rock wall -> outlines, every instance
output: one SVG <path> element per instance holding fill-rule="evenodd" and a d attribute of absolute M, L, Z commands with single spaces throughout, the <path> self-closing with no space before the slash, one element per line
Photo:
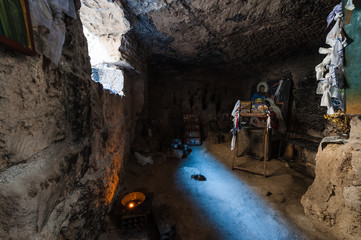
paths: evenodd
<path fill-rule="evenodd" d="M 331 226 L 335 226 L 341 233 L 343 233 L 351 239 L 357 239 L 361 234 L 361 230 L 360 226 L 361 218 L 361 145 L 360 139 L 361 133 L 361 118 L 354 117 L 351 121 L 351 129 L 349 142 L 345 144 L 330 144 L 325 147 L 323 151 L 320 148 L 316 157 L 316 177 L 313 183 L 302 198 L 301 202 L 304 208 L 306 214 L 323 222 Z"/>
<path fill-rule="evenodd" d="M 139 112 L 144 101 L 134 99 L 144 99 L 144 88 L 137 88 L 143 84 L 145 74 L 141 56 L 144 53 L 140 46 L 128 44 L 124 52 L 128 52 L 132 64 L 138 66 L 136 76 L 130 72 L 125 72 L 125 97 L 114 95 L 104 90 L 101 85 L 91 80 L 91 69 L 87 49 L 87 45 L 79 18 L 74 20 L 64 16 L 66 27 L 66 38 L 58 69 L 50 69 L 50 61 L 42 55 L 46 46 L 47 31 L 40 27 L 34 30 L 37 55 L 32 57 L 0 47 L 0 181 L 0 239 L 95 239 L 104 224 L 104 217 L 110 209 L 115 197 L 122 189 L 122 167 L 129 152 L 129 143 L 133 133 L 136 112 L 131 112 L 134 105 Z M 76 1 L 76 9 L 80 8 L 80 1 Z M 138 83 L 132 87 L 132 80 Z M 139 55 L 139 59 L 130 57 Z"/>
<path fill-rule="evenodd" d="M 248 101 L 252 94 L 252 86 L 261 81 L 278 80 L 285 76 L 293 80 L 293 84 L 288 129 L 296 133 L 316 137 L 322 137 L 326 122 L 322 113 L 327 111 L 319 106 L 321 95 L 316 95 L 317 83 L 314 74 L 314 67 L 322 59 L 317 54 L 299 55 L 288 59 L 265 63 L 255 63 L 245 72 L 234 69 L 228 71 L 223 69 L 201 69 L 197 68 L 173 69 L 165 68 L 161 71 L 155 71 L 150 75 L 149 86 L 149 121 L 155 121 L 161 124 L 161 132 L 171 137 L 176 137 L 182 134 L 182 113 L 196 113 L 200 115 L 203 128 L 203 137 L 206 137 L 209 130 L 209 121 L 217 119 L 221 129 L 230 130 L 233 124 L 222 120 L 224 112 L 230 114 L 237 100 Z"/>
<path fill-rule="evenodd" d="M 185 62 L 195 65 L 210 66 L 214 67 L 226 63 L 234 65 L 238 63 L 241 67 L 248 63 L 283 56 L 292 56 L 301 49 L 318 48 L 324 41 L 320 36 L 324 31 L 327 15 L 339 1 L 334 0 L 325 2 L 321 0 L 309 1 L 305 0 L 297 1 L 275 1 L 270 4 L 266 1 L 254 0 L 227 0 L 223 1 L 213 0 L 206 1 L 202 0 L 119 0 L 138 18 L 132 25 L 137 34 L 150 49 L 152 60 L 162 65 L 169 65 L 172 61 L 180 63 Z"/>
<path fill-rule="evenodd" d="M 172 73 L 171 72 L 157 73 L 151 75 L 149 85 L 149 123 L 156 121 L 156 127 L 163 136 L 171 138 L 174 137 L 182 137 L 183 114 L 190 113 L 199 114 L 203 131 L 204 138 L 209 130 L 209 121 L 222 118 L 223 111 L 228 114 L 232 111 L 233 106 L 237 99 L 245 93 L 244 91 L 247 87 L 248 83 L 242 83 L 236 84 L 237 76 L 231 75 L 226 75 L 221 72 L 217 72 L 203 69 L 196 69 L 187 71 Z"/>

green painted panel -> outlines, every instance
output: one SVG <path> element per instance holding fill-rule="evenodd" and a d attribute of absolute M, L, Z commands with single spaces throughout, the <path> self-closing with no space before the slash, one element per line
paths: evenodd
<path fill-rule="evenodd" d="M 345 75 L 348 87 L 346 89 L 346 113 L 351 114 L 361 114 L 361 0 L 353 0 L 356 7 L 352 12 L 351 20 L 350 24 L 344 26 L 344 29 L 347 36 L 349 45 L 345 48 Z M 351 12 L 345 9 L 345 19 L 349 19 Z M 347 0 L 344 0 L 342 4 L 346 4 Z"/>

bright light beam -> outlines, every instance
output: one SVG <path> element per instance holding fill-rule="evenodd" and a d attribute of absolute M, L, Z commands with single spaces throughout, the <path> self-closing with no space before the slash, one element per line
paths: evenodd
<path fill-rule="evenodd" d="M 187 160 L 182 163 L 176 177 L 176 182 L 179 187 L 200 212 L 204 212 L 207 216 L 208 220 L 223 239 L 232 240 L 253 240 L 257 239 L 284 240 L 304 239 L 297 230 L 291 229 L 285 220 L 266 204 L 266 203 L 232 172 L 211 155 L 204 151 L 202 147 L 194 147 Z M 208 181 L 197 181 L 191 178 L 189 174 L 190 173 L 184 170 L 193 168 L 198 169 L 200 173 L 206 177 Z"/>

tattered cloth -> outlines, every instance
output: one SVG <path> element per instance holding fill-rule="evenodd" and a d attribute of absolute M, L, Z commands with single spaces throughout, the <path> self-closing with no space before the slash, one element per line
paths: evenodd
<path fill-rule="evenodd" d="M 321 151 L 323 151 L 323 148 L 329 143 L 336 143 L 338 144 L 343 143 L 347 143 L 349 142 L 345 139 L 343 139 L 338 136 L 331 136 L 323 138 L 320 144 Z"/>

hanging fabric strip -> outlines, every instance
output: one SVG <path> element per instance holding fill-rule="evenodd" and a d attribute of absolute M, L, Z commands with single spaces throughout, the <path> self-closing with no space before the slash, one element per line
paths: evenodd
<path fill-rule="evenodd" d="M 329 88 L 329 84 L 328 84 L 327 80 L 321 80 L 318 84 L 317 91 L 316 89 L 316 94 L 324 94 L 325 91 Z"/>
<path fill-rule="evenodd" d="M 337 86 L 337 80 L 336 76 L 335 67 L 332 63 L 330 66 L 331 82 L 331 86 Z"/>
<path fill-rule="evenodd" d="M 271 120 L 270 113 L 268 113 L 267 116 L 267 131 L 272 128 L 271 125 Z"/>
<path fill-rule="evenodd" d="M 332 107 L 328 107 L 327 114 L 330 115 L 334 114 L 335 112 L 334 113 L 334 108 L 331 106 Z"/>
<path fill-rule="evenodd" d="M 342 13 L 342 3 L 341 3 L 337 5 L 333 8 L 333 9 L 329 14 L 327 18 L 327 27 L 329 26 L 334 19 L 337 13 Z"/>
<path fill-rule="evenodd" d="M 326 44 L 330 45 L 332 48 L 336 43 L 337 39 L 340 35 L 341 31 L 342 17 L 341 17 L 339 18 L 338 18 L 335 24 L 331 30 L 326 37 Z"/>
<path fill-rule="evenodd" d="M 333 48 L 332 56 L 331 60 L 331 64 L 332 64 L 336 67 L 342 68 L 343 66 L 343 51 L 344 47 L 342 42 L 340 38 L 338 37 Z"/>
<path fill-rule="evenodd" d="M 344 52 L 343 51 L 347 44 L 345 37 L 341 34 L 343 21 L 343 11 L 342 2 L 333 8 L 327 18 L 327 28 L 334 19 L 336 22 L 326 37 L 326 42 L 331 48 L 319 48 L 319 54 L 327 54 L 323 61 L 315 67 L 316 75 L 316 79 L 320 81 L 316 91 L 317 94 L 323 94 L 320 106 L 324 106 L 327 107 L 327 114 L 334 114 L 334 106 L 344 109 L 343 97 L 339 89 L 344 88 L 343 71 Z M 353 9 L 353 4 L 351 0 L 348 0 L 346 5 Z M 331 89 L 333 90 L 331 95 Z"/>
<path fill-rule="evenodd" d="M 231 114 L 234 118 L 236 114 L 238 110 L 238 109 L 240 106 L 241 101 L 239 100 L 238 100 L 235 105 L 233 110 Z"/>
<path fill-rule="evenodd" d="M 321 99 L 321 103 L 320 106 L 331 107 L 332 105 L 331 97 L 331 93 L 329 88 L 327 88 L 327 89 L 324 93 Z"/>
<path fill-rule="evenodd" d="M 331 60 L 332 56 L 333 48 L 319 48 L 319 53 L 322 54 L 327 54 L 326 56 L 320 64 L 315 67 L 316 74 L 316 78 L 317 80 L 321 80 L 322 77 L 323 79 L 323 76 L 327 69 L 326 70 L 326 66 L 328 66 Z"/>
<path fill-rule="evenodd" d="M 233 135 L 231 143 L 231 151 L 233 151 L 235 147 L 235 145 L 236 135 Z"/>
<path fill-rule="evenodd" d="M 233 110 L 231 114 L 233 117 L 233 124 L 232 133 L 233 135 L 231 143 L 231 151 L 233 151 L 235 146 L 235 141 L 238 127 L 239 115 L 239 110 L 241 101 L 239 100 L 238 100 L 235 105 Z"/>
<path fill-rule="evenodd" d="M 279 96 L 280 92 L 283 82 L 283 80 L 280 80 L 279 85 L 276 91 L 274 96 L 277 97 Z"/>

